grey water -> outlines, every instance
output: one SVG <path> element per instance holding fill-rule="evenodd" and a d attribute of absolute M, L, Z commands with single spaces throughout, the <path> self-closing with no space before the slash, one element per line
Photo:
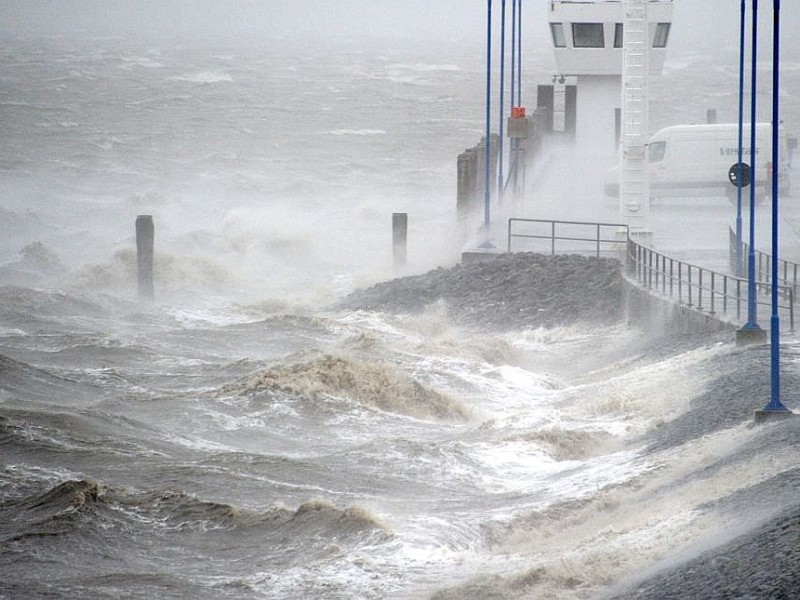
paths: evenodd
<path fill-rule="evenodd" d="M 747 424 L 765 392 L 763 349 L 737 350 L 724 335 L 684 339 L 657 337 L 622 322 L 601 327 L 579 322 L 555 327 L 484 329 L 464 325 L 439 301 L 413 314 L 334 308 L 345 295 L 383 280 L 454 265 L 472 235 L 455 227 L 455 156 L 481 136 L 481 49 L 455 43 L 362 45 L 348 40 L 228 40 L 41 36 L 6 38 L 0 46 L 0 472 L 0 598 L 584 598 L 729 538 L 796 502 L 780 482 L 795 470 L 796 427 L 785 423 L 777 440 Z M 714 101 L 715 85 L 692 69 L 703 57 L 693 55 L 667 70 L 658 118 L 667 122 L 689 112 L 682 87 L 691 84 Z M 136 298 L 134 222 L 138 214 L 153 214 L 156 225 L 156 299 L 145 303 Z M 410 214 L 409 267 L 400 272 L 392 266 L 390 216 L 398 211 Z M 513 210 L 543 211 L 564 197 L 555 183 Z M 785 367 L 790 382 L 797 369 L 797 345 L 787 337 Z M 616 207 L 599 193 L 585 210 L 605 214 Z M 677 217 L 662 206 L 655 217 L 674 224 Z M 722 67 L 713 73 L 725 85 L 734 71 Z M 532 55 L 531 69 L 546 68 L 544 55 Z"/>

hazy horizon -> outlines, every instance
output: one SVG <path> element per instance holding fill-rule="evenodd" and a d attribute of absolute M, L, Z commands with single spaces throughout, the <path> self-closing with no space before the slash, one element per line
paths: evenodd
<path fill-rule="evenodd" d="M 118 0 L 74 0 L 55 3 L 47 0 L 6 0 L 0 7 L 0 31 L 17 35 L 116 35 L 205 36 L 218 38 L 299 36 L 436 40 L 473 40 L 481 46 L 486 25 L 486 1 L 441 0 L 434 3 L 424 0 L 374 0 L 368 3 L 361 0 L 264 0 L 245 0 L 233 3 L 216 0 L 144 0 L 134 3 Z M 688 0 L 676 0 L 671 48 L 679 50 L 694 47 L 701 49 L 738 44 L 740 4 L 727 0 L 707 0 L 701 3 Z M 546 28 L 537 24 L 545 21 L 549 0 L 529 0 L 523 3 L 527 45 L 536 44 L 536 35 L 546 36 Z M 759 35 L 765 43 L 771 39 L 772 3 L 762 3 Z M 796 4 L 788 4 L 781 10 L 782 32 L 789 32 L 791 23 L 797 22 L 800 10 Z M 796 45 L 789 35 L 782 35 L 782 44 Z M 494 13 L 499 16 L 501 0 L 493 0 Z M 506 5 L 509 18 L 511 11 L 509 0 Z"/>

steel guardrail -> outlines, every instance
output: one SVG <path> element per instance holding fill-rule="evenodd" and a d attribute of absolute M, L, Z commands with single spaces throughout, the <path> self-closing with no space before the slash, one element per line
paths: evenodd
<path fill-rule="evenodd" d="M 623 224 L 539 219 L 509 218 L 508 223 L 508 251 L 512 252 L 513 240 L 529 239 L 546 241 L 551 254 L 556 254 L 561 242 L 575 242 L 592 244 L 593 254 L 600 258 L 604 245 L 610 245 L 612 252 L 625 253 L 624 259 L 628 276 L 644 287 L 689 308 L 713 315 L 725 315 L 742 322 L 748 307 L 748 281 L 746 277 L 739 277 L 702 267 L 670 257 L 638 242 L 631 238 L 629 227 Z M 788 317 L 791 332 L 795 332 L 794 305 L 797 294 L 797 277 L 800 273 L 800 265 L 783 260 L 786 275 L 791 271 L 796 279 L 790 284 L 778 284 L 779 310 Z M 771 281 L 756 278 L 756 306 L 771 307 Z M 514 231 L 523 224 L 533 224 L 541 229 L 538 233 Z M 580 235 L 572 232 L 577 228 L 589 228 L 592 234 Z M 606 237 L 608 228 L 614 228 L 614 236 Z M 562 233 L 567 228 L 571 233 Z M 574 244 L 569 248 L 574 253 Z"/>
<path fill-rule="evenodd" d="M 629 227 L 623 224 L 613 223 L 603 223 L 579 221 L 567 221 L 542 219 L 508 218 L 508 252 L 512 252 L 512 240 L 517 239 L 526 239 L 549 240 L 551 254 L 555 255 L 557 242 L 577 242 L 593 244 L 595 256 L 599 257 L 601 253 L 601 247 L 606 244 L 624 245 L 629 237 Z M 549 226 L 549 231 L 545 233 L 513 233 L 514 225 L 523 223 Z M 576 233 L 566 234 L 559 234 L 559 228 L 564 229 L 586 228 L 592 230 L 594 234 L 580 235 Z M 608 228 L 614 228 L 614 236 L 610 238 L 604 237 Z M 572 251 L 576 250 L 573 245 Z"/>
<path fill-rule="evenodd" d="M 748 279 L 712 270 L 670 257 L 629 239 L 627 262 L 628 273 L 647 289 L 655 291 L 683 305 L 714 315 L 719 313 L 734 316 L 737 321 L 742 321 L 748 307 Z M 778 307 L 789 319 L 790 331 L 794 332 L 794 314 L 795 292 L 794 286 L 786 285 L 779 285 L 779 300 Z M 757 280 L 755 284 L 757 293 L 756 306 L 771 307 L 771 282 Z"/>
<path fill-rule="evenodd" d="M 778 258 L 778 283 L 783 286 L 791 287 L 795 298 L 797 298 L 798 286 L 800 282 L 800 263 Z M 772 274 L 772 256 L 755 248 L 754 254 L 755 258 L 755 277 L 757 281 L 771 282 Z M 741 240 L 741 257 L 742 261 L 741 270 L 743 276 L 747 276 L 749 265 L 748 256 L 750 247 L 747 241 Z M 730 261 L 732 270 L 736 271 L 736 249 L 737 237 L 733 229 L 729 227 L 730 251 Z"/>

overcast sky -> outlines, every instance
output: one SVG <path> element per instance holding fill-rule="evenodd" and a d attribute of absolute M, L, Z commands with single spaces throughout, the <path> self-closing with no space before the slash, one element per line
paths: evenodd
<path fill-rule="evenodd" d="M 202 35 L 227 36 L 250 35 L 273 37 L 297 34 L 323 36 L 333 33 L 338 36 L 359 37 L 369 36 L 438 39 L 474 39 L 479 45 L 486 22 L 486 0 L 0 0 L 0 30 L 24 34 L 76 32 L 85 35 L 119 34 L 125 32 L 147 32 L 169 35 Z M 740 2 L 733 0 L 675 0 L 675 22 L 671 47 L 737 44 Z M 550 0 L 524 0 L 525 26 L 530 35 L 546 35 L 544 24 Z M 794 45 L 790 32 L 800 23 L 800 7 L 797 2 L 782 2 L 782 42 Z M 763 0 L 759 3 L 763 25 L 761 34 L 765 41 L 770 34 L 773 2 Z M 499 10 L 502 0 L 493 0 L 495 11 Z M 511 0 L 507 0 L 507 9 L 510 15 Z"/>

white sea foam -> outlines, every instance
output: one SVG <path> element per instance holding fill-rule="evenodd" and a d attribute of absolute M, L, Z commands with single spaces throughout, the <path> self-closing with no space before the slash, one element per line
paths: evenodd
<path fill-rule="evenodd" d="M 151 69 L 156 69 L 164 67 L 162 63 L 145 56 L 138 57 L 122 57 L 121 59 L 123 63 L 119 68 L 126 69 L 130 69 L 134 67 L 139 67 Z"/>
<path fill-rule="evenodd" d="M 11 337 L 24 336 L 28 334 L 25 331 L 18 328 L 8 327 L 0 327 L 0 336 L 7 337 Z"/>
<path fill-rule="evenodd" d="M 240 311 L 233 309 L 220 311 L 219 309 L 203 308 L 196 307 L 192 308 L 186 307 L 164 307 L 165 313 L 170 315 L 185 328 L 190 329 L 204 329 L 210 327 L 224 326 L 251 322 L 257 319 Z"/>
<path fill-rule="evenodd" d="M 216 71 L 204 71 L 201 72 L 170 77 L 172 80 L 203 84 L 226 83 L 234 81 L 233 77 L 227 73 Z"/>
<path fill-rule="evenodd" d="M 387 132 L 381 129 L 335 129 L 318 133 L 321 135 L 348 136 L 346 135 L 355 136 L 368 136 L 385 135 Z"/>
<path fill-rule="evenodd" d="M 411 69 L 422 72 L 436 71 L 457 72 L 462 70 L 460 66 L 455 64 L 431 64 L 417 63 L 413 65 L 406 65 Z"/>

